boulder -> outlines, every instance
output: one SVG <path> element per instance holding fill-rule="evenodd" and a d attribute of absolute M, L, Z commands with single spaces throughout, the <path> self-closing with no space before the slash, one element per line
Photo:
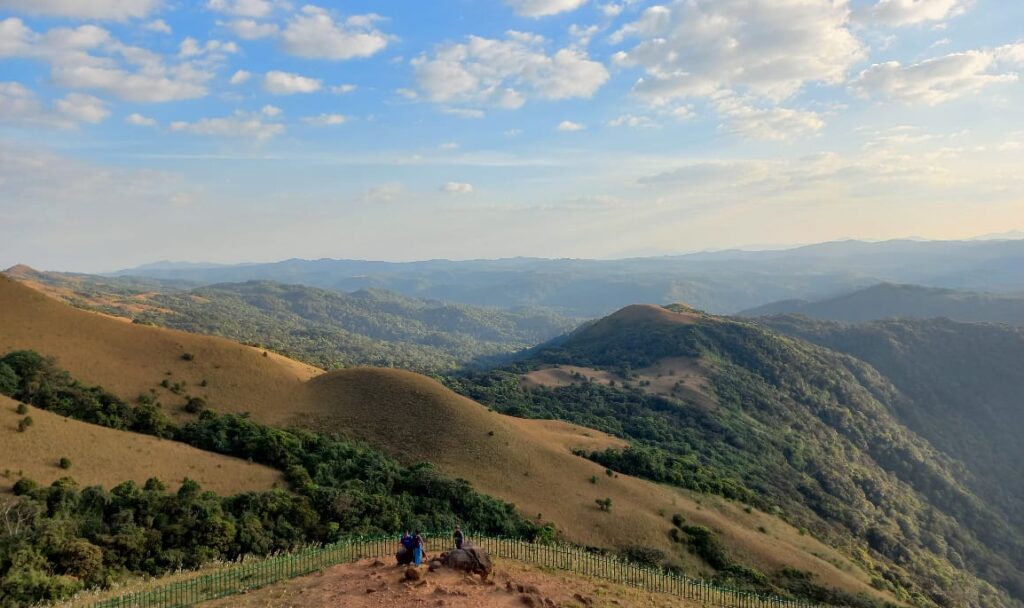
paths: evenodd
<path fill-rule="evenodd" d="M 493 570 L 493 564 L 487 552 L 481 548 L 470 545 L 464 545 L 462 549 L 458 549 L 445 553 L 440 556 L 441 561 L 446 567 L 467 572 L 473 574 L 478 574 L 485 580 Z"/>

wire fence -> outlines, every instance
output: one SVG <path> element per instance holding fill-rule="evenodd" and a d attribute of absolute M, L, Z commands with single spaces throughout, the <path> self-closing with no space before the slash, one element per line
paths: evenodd
<path fill-rule="evenodd" d="M 229 565 L 215 572 L 169 583 L 155 588 L 129 593 L 92 604 L 92 608 L 183 608 L 234 595 L 320 571 L 326 568 L 367 558 L 381 558 L 393 556 L 398 547 L 397 539 L 391 536 L 347 539 L 328 545 L 307 547 L 290 553 Z M 746 592 L 596 553 L 572 545 L 531 543 L 520 539 L 467 535 L 467 541 L 486 550 L 491 556 L 519 561 L 546 568 L 561 570 L 628 585 L 649 591 L 669 594 L 725 608 L 814 608 L 818 605 L 809 602 Z M 450 534 L 427 535 L 427 552 L 433 554 L 450 548 Z"/>

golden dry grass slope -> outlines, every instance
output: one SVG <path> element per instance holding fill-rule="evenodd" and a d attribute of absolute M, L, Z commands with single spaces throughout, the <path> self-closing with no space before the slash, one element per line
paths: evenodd
<path fill-rule="evenodd" d="M 20 475 L 48 485 L 60 477 L 71 476 L 82 486 L 101 485 L 108 489 L 126 480 L 142 483 L 154 476 L 162 480 L 174 491 L 186 477 L 196 480 L 205 488 L 224 494 L 229 494 L 270 489 L 276 485 L 285 486 L 285 480 L 279 471 L 238 459 L 202 451 L 180 443 L 84 423 L 34 408 L 27 407 L 34 424 L 24 432 L 18 432 L 16 423 L 24 417 L 16 412 L 18 403 L 0 394 L 0 493 L 8 492 Z M 71 466 L 67 471 L 57 465 L 62 457 L 70 458 Z"/>
<path fill-rule="evenodd" d="M 182 417 L 183 394 L 201 395 L 218 411 L 249 412 L 260 422 L 342 432 L 368 441 L 406 461 L 432 461 L 446 474 L 466 479 L 483 491 L 516 504 L 522 513 L 552 522 L 574 542 L 607 547 L 645 545 L 660 548 L 693 570 L 699 567 L 694 558 L 677 550 L 668 539 L 669 517 L 678 512 L 692 522 L 719 530 L 726 545 L 747 563 L 770 571 L 786 564 L 818 575 L 820 581 L 851 591 L 875 594 L 865 573 L 835 551 L 772 516 L 755 511 L 750 513 L 723 499 L 696 495 L 630 477 L 607 478 L 602 467 L 571 454 L 571 447 L 597 448 L 621 443 L 598 432 L 561 422 L 526 420 L 499 415 L 421 375 L 397 370 L 360 368 L 327 372 L 227 340 L 146 326 L 72 308 L 0 276 L 0 352 L 28 348 L 56 358 L 59 365 L 83 381 L 100 385 L 127 400 L 154 388 L 171 414 Z M 183 385 L 182 394 L 174 394 L 158 386 L 163 379 Z M 595 499 L 612 498 L 611 512 L 598 510 Z M 186 351 L 194 356 L 189 362 L 181 358 Z M 639 315 L 657 311 L 637 309 Z"/>

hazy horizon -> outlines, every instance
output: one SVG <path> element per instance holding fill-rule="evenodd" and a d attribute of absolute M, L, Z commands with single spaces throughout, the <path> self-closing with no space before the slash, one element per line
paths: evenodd
<path fill-rule="evenodd" d="M 336 257 L 388 260 L 502 258 L 515 256 L 601 258 L 758 246 L 770 248 L 843 239 L 960 239 L 1024 227 L 1024 94 L 1019 73 L 1024 67 L 1024 4 L 1007 0 L 619 0 L 449 0 L 435 3 L 354 1 L 319 5 L 274 0 L 120 1 L 0 0 L 0 260 L 45 268 L 96 272 L 162 259 L 230 261 Z"/>

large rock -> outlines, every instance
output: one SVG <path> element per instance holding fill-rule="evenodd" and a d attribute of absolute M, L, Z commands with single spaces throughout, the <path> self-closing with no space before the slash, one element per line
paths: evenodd
<path fill-rule="evenodd" d="M 463 549 L 458 549 L 442 554 L 440 558 L 443 564 L 447 567 L 479 575 L 485 579 L 490 575 L 493 569 L 493 564 L 487 552 L 481 548 L 470 545 L 464 545 Z"/>

